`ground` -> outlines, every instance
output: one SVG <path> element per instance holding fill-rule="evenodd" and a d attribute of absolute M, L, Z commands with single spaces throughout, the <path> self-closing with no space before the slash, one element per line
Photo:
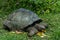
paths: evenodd
<path fill-rule="evenodd" d="M 27 36 L 27 33 L 19 34 L 13 33 L 15 34 L 5 31 L 7 30 L 2 29 L 2 20 L 4 20 L 0 18 L 0 40 L 30 40 L 28 39 L 33 40 L 60 40 L 60 14 L 46 14 L 38 16 L 43 19 L 45 23 L 46 21 L 48 24 L 49 25 L 47 30 L 45 34 L 48 35 L 46 37 L 42 38 L 36 35 L 35 35 L 30 38 Z"/>

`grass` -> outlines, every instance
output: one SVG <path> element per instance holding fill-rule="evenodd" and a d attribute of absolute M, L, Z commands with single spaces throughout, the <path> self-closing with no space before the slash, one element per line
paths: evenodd
<path fill-rule="evenodd" d="M 32 40 L 60 40 L 60 15 L 59 17 L 60 14 L 46 14 L 44 15 L 40 15 L 40 19 L 41 18 L 45 21 L 43 22 L 47 22 L 49 25 L 49 26 L 46 33 L 44 34 L 49 35 L 43 38 L 39 37 L 40 36 L 34 35 L 32 38 L 31 36 Z M 14 33 L 14 34 L 11 33 L 4 30 L 5 29 L 0 29 L 0 40 L 28 40 L 29 38 L 27 35 L 27 33 L 19 34 Z M 2 27 L 2 19 L 0 19 L 0 27 Z M 48 36 L 49 36 L 49 37 L 48 38 Z"/>
<path fill-rule="evenodd" d="M 60 14 L 59 13 L 53 14 L 52 13 L 48 14 L 40 15 L 38 16 L 44 20 L 44 22 L 47 22 L 49 26 L 48 25 L 48 29 L 45 30 L 47 30 L 45 34 L 47 35 L 49 35 L 43 38 L 39 37 L 40 36 L 35 35 L 30 38 L 27 36 L 27 33 L 19 34 L 14 33 L 13 35 L 12 33 L 5 31 L 7 30 L 2 29 L 3 26 L 2 23 L 6 16 L 7 15 L 9 15 L 7 14 L 16 9 L 16 7 L 14 10 L 14 5 L 12 9 L 11 7 L 10 9 L 11 5 L 8 5 L 6 2 L 6 0 L 0 0 L 0 40 L 30 40 L 28 39 L 33 40 L 60 40 Z"/>

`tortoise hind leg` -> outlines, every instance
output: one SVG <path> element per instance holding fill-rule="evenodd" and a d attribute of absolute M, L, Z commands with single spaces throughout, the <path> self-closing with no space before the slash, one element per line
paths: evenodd
<path fill-rule="evenodd" d="M 12 29 L 6 25 L 4 23 L 3 25 L 3 29 L 8 31 L 8 32 L 12 31 Z"/>

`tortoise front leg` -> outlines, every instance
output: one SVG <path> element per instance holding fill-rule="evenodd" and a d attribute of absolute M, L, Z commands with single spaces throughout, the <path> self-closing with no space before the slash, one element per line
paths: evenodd
<path fill-rule="evenodd" d="M 34 27 L 30 27 L 27 29 L 28 35 L 29 37 L 30 35 L 30 37 L 37 33 L 39 31 Z"/>

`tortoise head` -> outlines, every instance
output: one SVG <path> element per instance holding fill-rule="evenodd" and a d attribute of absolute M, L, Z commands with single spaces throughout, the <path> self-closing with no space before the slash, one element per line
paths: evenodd
<path fill-rule="evenodd" d="M 49 26 L 45 23 L 41 22 L 42 23 L 36 23 L 35 25 L 36 29 L 38 29 L 40 31 L 44 30 Z"/>

